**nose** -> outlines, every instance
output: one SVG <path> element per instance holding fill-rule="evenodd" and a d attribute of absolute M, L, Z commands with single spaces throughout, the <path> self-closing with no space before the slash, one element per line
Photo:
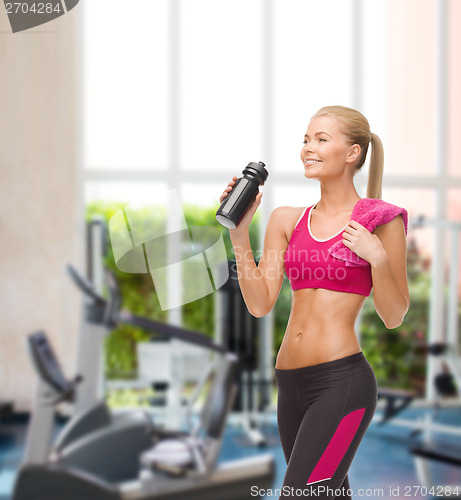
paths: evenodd
<path fill-rule="evenodd" d="M 304 143 L 300 153 L 300 157 L 303 162 L 304 162 L 304 158 L 309 154 L 312 154 L 313 152 L 311 143 L 306 143 L 305 145 Z"/>
<path fill-rule="evenodd" d="M 305 153 L 309 152 L 309 153 L 313 152 L 313 149 L 312 142 L 307 142 L 307 143 L 303 145 L 303 150 Z"/>

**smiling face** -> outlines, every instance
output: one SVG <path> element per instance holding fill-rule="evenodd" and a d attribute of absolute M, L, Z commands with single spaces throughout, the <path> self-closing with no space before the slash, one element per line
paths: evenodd
<path fill-rule="evenodd" d="M 301 151 L 300 156 L 305 168 L 305 177 L 316 179 L 341 176 L 346 168 L 353 172 L 351 168 L 358 159 L 360 152 L 360 147 L 356 144 L 352 145 L 348 142 L 348 138 L 343 132 L 341 122 L 334 118 L 329 116 L 318 116 L 311 119 L 304 138 L 304 145 Z"/>

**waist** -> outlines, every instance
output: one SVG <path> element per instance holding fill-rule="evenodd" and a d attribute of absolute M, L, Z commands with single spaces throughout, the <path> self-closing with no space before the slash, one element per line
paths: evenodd
<path fill-rule="evenodd" d="M 354 354 L 361 350 L 360 346 L 353 328 L 347 330 L 338 331 L 336 330 L 328 332 L 325 331 L 315 332 L 298 331 L 288 328 L 276 357 L 276 368 L 281 369 L 295 369 L 306 366 L 312 366 L 325 363 L 335 359 L 349 356 Z"/>
<path fill-rule="evenodd" d="M 313 365 L 290 369 L 283 369 L 275 368 L 275 374 L 277 385 L 298 385 L 308 381 L 311 382 L 316 378 L 321 378 L 327 375 L 344 376 L 348 375 L 352 372 L 359 371 L 365 369 L 372 370 L 372 368 L 362 351 L 344 357 Z"/>

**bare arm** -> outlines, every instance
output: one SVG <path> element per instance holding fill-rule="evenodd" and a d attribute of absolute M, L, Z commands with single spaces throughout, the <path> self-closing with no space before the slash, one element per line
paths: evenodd
<path fill-rule="evenodd" d="M 252 218 L 261 201 L 262 193 L 259 193 L 253 205 L 247 212 L 237 228 L 229 231 L 236 259 L 238 280 L 243 297 L 249 312 L 254 316 L 259 317 L 266 315 L 271 311 L 279 295 L 283 280 L 284 264 L 284 255 L 287 245 L 286 235 L 283 224 L 283 220 L 286 215 L 287 207 L 281 207 L 274 210 L 271 215 L 268 223 L 264 239 L 263 252 L 257 267 L 254 260 L 250 243 L 248 228 Z M 230 183 L 221 197 L 222 201 L 235 183 L 236 176 Z"/>
<path fill-rule="evenodd" d="M 377 252 L 376 257 L 370 260 L 374 292 L 373 293 L 375 309 L 387 328 L 395 328 L 401 325 L 410 303 L 406 263 L 407 258 L 406 247 L 406 240 L 402 216 L 398 216 L 391 221 L 376 228 L 374 234 L 380 239 L 382 246 L 382 252 Z"/>

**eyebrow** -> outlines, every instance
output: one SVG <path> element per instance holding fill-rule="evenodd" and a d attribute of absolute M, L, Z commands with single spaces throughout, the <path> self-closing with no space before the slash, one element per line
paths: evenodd
<path fill-rule="evenodd" d="M 328 137 L 332 137 L 327 133 L 322 131 L 318 132 L 314 135 L 317 136 L 321 134 L 324 134 L 330 136 Z M 308 134 L 305 134 L 304 137 L 309 137 Z"/>

